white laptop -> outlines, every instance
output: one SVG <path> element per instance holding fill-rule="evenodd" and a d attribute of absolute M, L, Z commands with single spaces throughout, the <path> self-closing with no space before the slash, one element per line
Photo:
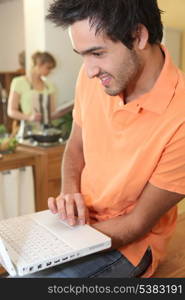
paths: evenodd
<path fill-rule="evenodd" d="M 59 218 L 58 214 L 53 214 L 48 210 L 44 210 L 44 211 L 22 216 L 6 219 L 0 221 L 0 263 L 7 271 L 12 276 L 21 276 L 40 271 L 41 270 L 85 256 L 111 247 L 111 239 L 89 225 L 82 225 L 70 226 Z"/>

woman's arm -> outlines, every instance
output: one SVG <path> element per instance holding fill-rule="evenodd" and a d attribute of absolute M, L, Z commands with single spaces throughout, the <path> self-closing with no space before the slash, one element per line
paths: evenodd
<path fill-rule="evenodd" d="M 29 116 L 24 114 L 25 113 L 20 112 L 19 108 L 20 102 L 20 96 L 17 92 L 13 91 L 11 91 L 9 96 L 8 103 L 8 116 L 14 119 L 19 120 L 28 120 L 29 118 Z"/>
<path fill-rule="evenodd" d="M 39 121 L 41 117 L 40 114 L 36 113 L 35 113 L 31 115 L 27 115 L 23 113 L 19 110 L 20 102 L 20 94 L 14 91 L 11 91 L 9 96 L 8 103 L 8 108 L 7 110 L 8 116 L 16 120 L 34 121 Z"/>

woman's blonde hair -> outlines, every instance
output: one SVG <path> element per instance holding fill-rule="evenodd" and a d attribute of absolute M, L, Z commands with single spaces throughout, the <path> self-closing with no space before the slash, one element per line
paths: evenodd
<path fill-rule="evenodd" d="M 56 66 L 56 61 L 54 57 L 48 52 L 40 52 L 38 51 L 36 52 L 32 55 L 33 66 L 35 66 L 39 64 L 51 63 L 53 66 L 54 69 Z"/>

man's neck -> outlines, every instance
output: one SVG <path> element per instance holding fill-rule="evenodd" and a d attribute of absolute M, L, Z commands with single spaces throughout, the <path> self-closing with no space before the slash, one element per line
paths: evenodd
<path fill-rule="evenodd" d="M 124 101 L 127 103 L 132 101 L 136 99 L 144 94 L 149 92 L 152 89 L 160 74 L 164 64 L 164 55 L 159 45 L 153 45 L 155 46 L 150 46 L 150 47 L 146 52 L 143 58 L 143 64 L 141 67 L 140 73 L 137 76 L 128 86 L 125 92 L 125 97 Z"/>

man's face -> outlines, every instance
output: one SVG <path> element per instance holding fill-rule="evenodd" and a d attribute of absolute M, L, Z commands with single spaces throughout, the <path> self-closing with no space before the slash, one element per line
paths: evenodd
<path fill-rule="evenodd" d="M 90 79 L 95 77 L 99 78 L 101 82 L 104 87 L 106 93 L 112 96 L 122 93 L 138 74 L 140 69 L 140 60 L 135 50 L 130 50 L 119 41 L 118 42 L 114 42 L 103 33 L 95 34 L 95 28 L 90 28 L 88 19 L 74 23 L 70 28 L 70 36 L 72 44 L 74 51 L 78 53 L 83 56 L 84 60 L 85 68 Z"/>

